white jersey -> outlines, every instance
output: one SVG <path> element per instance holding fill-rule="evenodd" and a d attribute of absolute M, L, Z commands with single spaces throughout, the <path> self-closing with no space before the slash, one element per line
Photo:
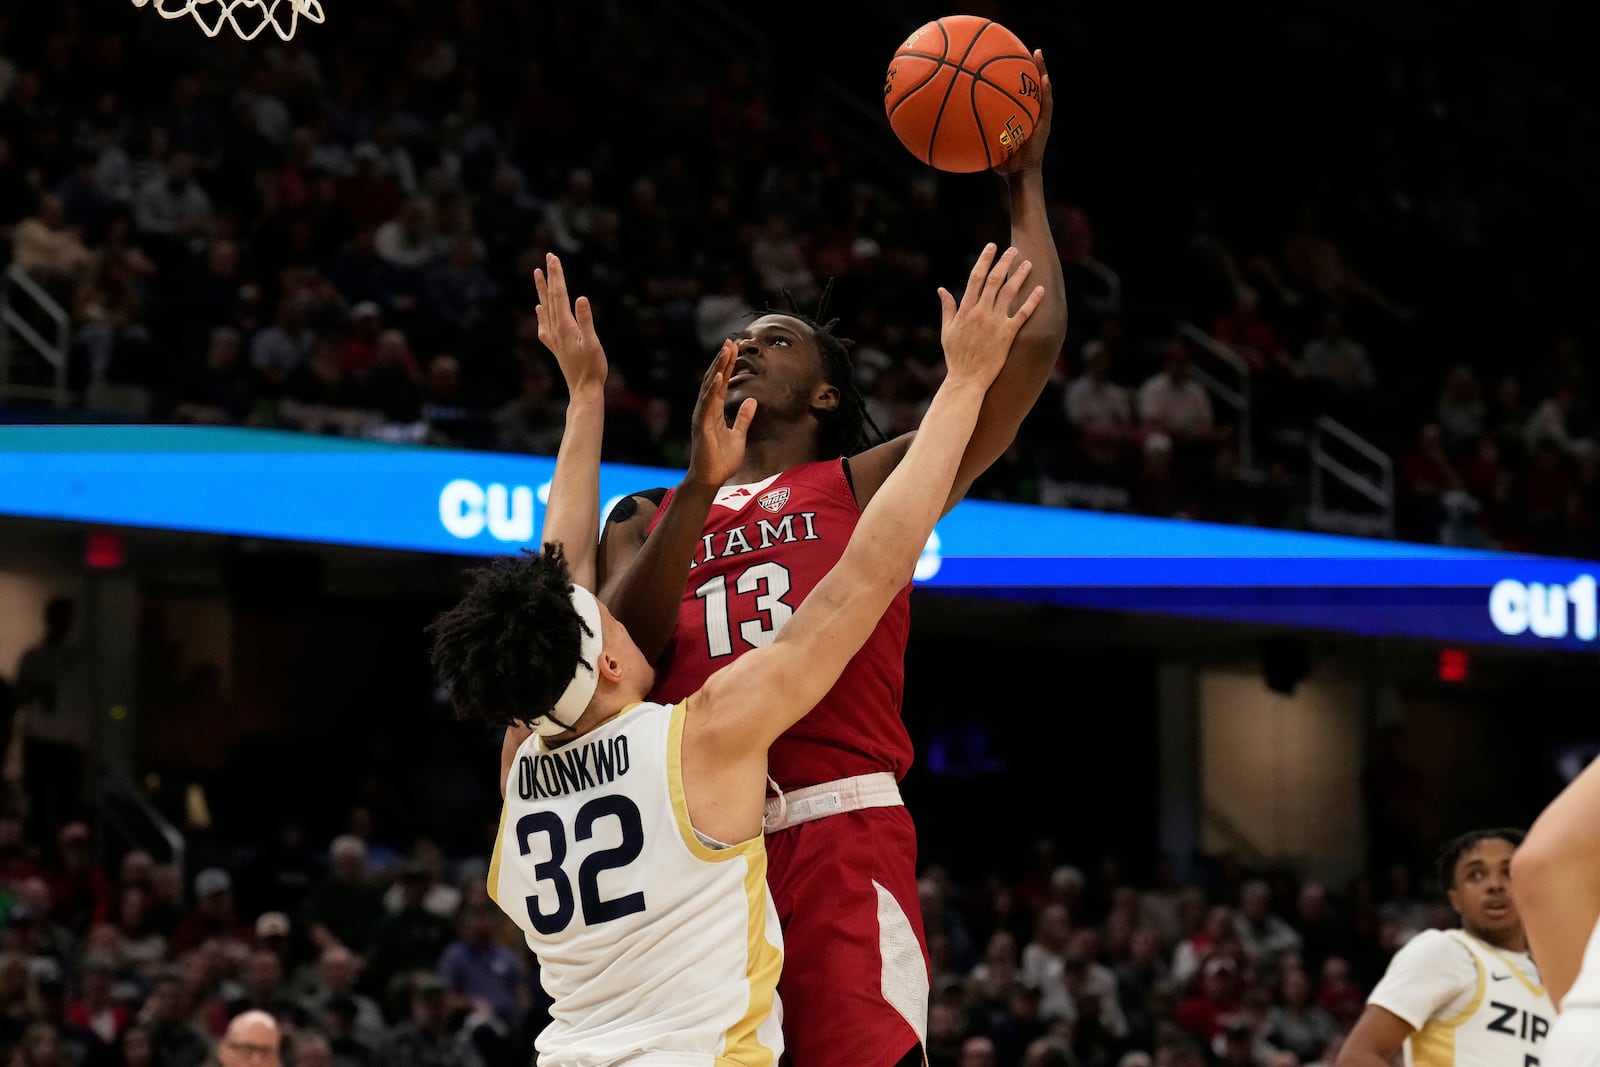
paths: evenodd
<path fill-rule="evenodd" d="M 541 981 L 553 1002 L 552 1020 L 536 1041 L 541 1067 L 729 1067 L 772 1067 L 782 1051 L 777 983 L 782 961 L 782 942 L 775 908 L 767 890 L 765 841 L 760 837 L 729 847 L 714 847 L 691 828 L 683 789 L 680 757 L 685 705 L 634 704 L 602 726 L 553 750 L 535 735 L 520 747 L 508 777 L 505 802 L 488 878 L 490 896 L 520 926 L 539 961 Z"/>
<path fill-rule="evenodd" d="M 1394 1014 L 1415 1028 L 1404 1047 L 1406 1067 L 1537 1067 L 1555 1013 L 1531 958 L 1525 953 L 1502 951 L 1460 930 L 1428 930 L 1408 941 L 1397 953 L 1367 1002 Z"/>
<path fill-rule="evenodd" d="M 1600 924 L 1597 924 L 1588 943 L 1579 975 L 1562 1003 L 1560 1013 L 1552 1028 L 1549 1044 L 1542 1059 L 1542 1067 L 1600 1067 Z"/>

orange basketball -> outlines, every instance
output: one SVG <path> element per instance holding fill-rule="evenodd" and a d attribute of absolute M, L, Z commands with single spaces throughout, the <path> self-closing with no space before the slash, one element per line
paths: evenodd
<path fill-rule="evenodd" d="M 981 16 L 953 15 L 934 20 L 916 31 L 900 47 L 889 66 L 884 89 L 886 112 L 896 136 L 917 158 L 944 172 L 976 172 L 998 166 L 1015 153 L 1031 134 L 1040 114 L 1042 95 L 1037 68 L 1027 47 L 1007 28 Z"/>

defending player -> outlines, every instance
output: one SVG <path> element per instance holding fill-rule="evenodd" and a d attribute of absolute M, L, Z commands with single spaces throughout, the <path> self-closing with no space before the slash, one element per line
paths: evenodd
<path fill-rule="evenodd" d="M 680 700 L 720 666 L 771 643 L 841 553 L 862 512 L 912 446 L 914 433 L 868 448 L 863 400 L 855 388 L 847 347 L 827 326 L 799 315 L 765 315 L 743 336 L 728 396 L 729 412 L 747 397 L 761 402 L 741 459 L 716 480 L 691 475 L 665 498 L 630 498 L 615 510 L 602 547 L 601 574 L 608 601 L 661 672 L 652 699 Z M 921 1063 L 929 980 L 917 894 L 915 829 L 897 791 L 914 753 L 900 714 L 909 609 L 907 585 L 831 691 L 771 748 L 771 774 L 781 789 L 768 818 L 769 880 L 790 947 L 784 982 L 789 1047 L 796 1067 L 885 1067 Z M 1039 270 L 1047 298 L 1012 343 L 1006 366 L 990 390 L 942 510 L 954 506 L 979 474 L 1004 453 L 1047 380 L 1065 338 L 1067 313 L 1060 263 L 1048 225 L 1040 166 L 1053 117 L 1053 92 L 1041 53 L 1035 53 L 1043 96 L 1040 122 L 1024 149 L 1004 168 L 1012 201 L 1012 245 Z M 520 740 L 514 731 L 507 739 L 506 757 Z"/>
<path fill-rule="evenodd" d="M 1541 1067 L 1600 1067 L 1600 760 L 1593 760 L 1539 816 L 1513 860 L 1514 895 L 1553 1004 L 1560 1010 L 1541 1059 Z"/>
<path fill-rule="evenodd" d="M 719 669 L 676 706 L 645 702 L 656 678 L 648 660 L 593 593 L 598 535 L 598 482 L 605 362 L 585 299 L 570 312 L 558 271 L 539 278 L 541 338 L 558 354 L 572 394 L 543 534 L 544 554 L 504 558 L 478 571 L 461 602 L 434 623 L 434 660 L 463 717 L 496 725 L 525 724 L 537 731 L 514 754 L 489 879 L 490 894 L 522 928 L 539 961 L 553 1020 L 537 1040 L 541 1066 L 712 1067 L 773 1064 L 782 1047 L 775 993 L 783 943 L 767 885 L 763 819 L 768 745 L 826 692 L 909 580 L 1012 339 L 1045 294 L 1038 287 L 1010 314 L 1030 267 L 1025 262 L 1006 278 L 1011 256 L 996 261 L 992 245 L 980 257 L 959 308 L 942 289 L 947 375 L 929 409 L 922 432 L 861 518 L 842 557 L 774 642 Z M 744 399 L 731 429 L 724 422 L 722 401 L 738 352 L 729 344 L 710 373 L 704 429 L 735 463 L 757 401 Z"/>
<path fill-rule="evenodd" d="M 1438 866 L 1439 881 L 1463 924 L 1460 930 L 1421 932 L 1397 952 L 1340 1053 L 1336 1067 L 1388 1067 L 1403 1046 L 1407 1067 L 1537 1067 L 1554 1012 L 1532 959 L 1519 915 L 1512 897 L 1512 857 L 1523 836 L 1517 829 L 1473 831 L 1452 841 L 1442 852 Z"/>

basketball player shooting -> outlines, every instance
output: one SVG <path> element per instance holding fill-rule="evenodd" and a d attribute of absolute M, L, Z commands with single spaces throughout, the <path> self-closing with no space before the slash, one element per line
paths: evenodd
<path fill-rule="evenodd" d="M 1516 902 L 1551 999 L 1559 1012 L 1540 1060 L 1542 1067 L 1600 1067 L 1600 760 L 1593 760 L 1539 816 L 1512 862 Z"/>
<path fill-rule="evenodd" d="M 863 513 L 913 447 L 916 432 L 874 445 L 866 433 L 865 403 L 855 387 L 847 343 L 827 323 L 798 314 L 769 314 L 754 320 L 739 341 L 726 398 L 729 419 L 747 398 L 760 401 L 743 448 L 716 478 L 694 469 L 674 490 L 628 497 L 613 512 L 602 542 L 600 572 L 605 598 L 659 672 L 651 699 L 672 703 L 695 691 L 715 670 L 773 642 L 841 554 Z M 879 1067 L 921 1063 L 928 1001 L 927 956 L 916 887 L 916 835 L 897 789 L 914 756 L 900 713 L 909 612 L 909 581 L 834 687 L 770 749 L 770 772 L 781 790 L 767 820 L 770 883 L 790 947 L 784 979 L 788 1042 L 795 1067 Z M 1033 134 L 1000 169 L 1010 194 L 1013 248 L 998 265 L 1030 260 L 1045 298 L 1013 340 L 1005 366 L 985 397 L 978 422 L 939 509 L 947 512 L 1010 444 L 1049 377 L 1065 337 L 1067 314 L 1061 266 L 1048 225 L 1041 167 L 1053 114 L 1053 91 L 1041 52 L 1034 53 L 1043 105 Z M 695 450 L 717 447 L 701 425 L 696 428 Z M 513 729 L 502 751 L 506 761 L 525 735 Z"/>
<path fill-rule="evenodd" d="M 1417 934 L 1396 953 L 1338 1056 L 1337 1067 L 1388 1067 L 1403 1047 L 1406 1067 L 1537 1067 L 1554 1012 L 1528 949 L 1528 942 L 1512 894 L 1512 856 L 1523 838 L 1520 830 L 1479 830 L 1460 836 L 1442 850 L 1437 875 L 1462 923 L 1461 930 L 1428 930 Z"/>
<path fill-rule="evenodd" d="M 768 747 L 828 691 L 906 585 L 952 485 L 989 390 L 1017 332 L 1045 297 L 1042 286 L 1021 297 L 1030 266 L 990 247 L 979 257 L 960 305 L 941 288 L 947 375 L 931 403 L 920 433 L 864 511 L 840 559 L 771 643 L 723 665 L 675 705 L 647 702 L 656 677 L 648 658 L 594 593 L 606 364 L 585 298 L 570 308 L 554 256 L 549 279 L 538 273 L 540 338 L 556 352 L 571 396 L 542 536 L 544 552 L 500 559 L 475 573 L 463 600 L 433 623 L 434 665 L 464 719 L 534 731 L 513 755 L 489 877 L 490 895 L 524 931 L 552 1000 L 551 1021 L 537 1040 L 540 1067 L 772 1067 L 783 1048 L 776 988 L 784 943 L 766 880 L 765 807 Z M 746 396 L 727 426 L 722 407 L 740 353 L 729 343 L 709 372 L 703 431 L 735 463 L 760 401 Z"/>

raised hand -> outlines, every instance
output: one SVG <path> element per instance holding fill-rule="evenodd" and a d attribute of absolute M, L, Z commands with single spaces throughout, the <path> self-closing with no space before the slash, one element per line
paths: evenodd
<path fill-rule="evenodd" d="M 741 403 L 731 427 L 727 421 L 725 410 L 728 381 L 739 351 L 732 340 L 726 340 L 704 376 L 693 416 L 694 429 L 687 477 L 694 483 L 710 489 L 719 488 L 736 474 L 744 458 L 747 432 L 757 407 L 756 398 L 747 398 Z"/>
<path fill-rule="evenodd" d="M 1037 68 L 1040 91 L 1040 109 L 1039 118 L 1033 130 L 1019 151 L 996 167 L 996 171 L 1003 174 L 1013 174 L 1040 167 L 1053 120 L 1053 91 L 1042 50 L 1036 49 L 1033 53 L 1033 59 Z"/>
<path fill-rule="evenodd" d="M 536 310 L 539 340 L 555 355 L 570 392 L 583 387 L 603 386 L 607 375 L 607 362 L 603 347 L 595 333 L 592 310 L 588 298 L 582 296 L 570 303 L 564 270 L 558 256 L 547 253 L 545 271 L 535 269 L 534 278 L 539 301 Z"/>
<path fill-rule="evenodd" d="M 944 287 L 937 289 L 943 310 L 941 338 L 946 358 L 948 376 L 975 379 L 987 387 L 1003 368 L 1014 337 L 1045 296 L 1044 286 L 1036 286 L 1013 314 L 1007 310 L 1014 304 L 1033 265 L 1025 260 L 1012 269 L 1018 253 L 1014 246 L 996 259 L 996 246 L 991 243 L 984 248 L 973 268 L 960 306 Z"/>

